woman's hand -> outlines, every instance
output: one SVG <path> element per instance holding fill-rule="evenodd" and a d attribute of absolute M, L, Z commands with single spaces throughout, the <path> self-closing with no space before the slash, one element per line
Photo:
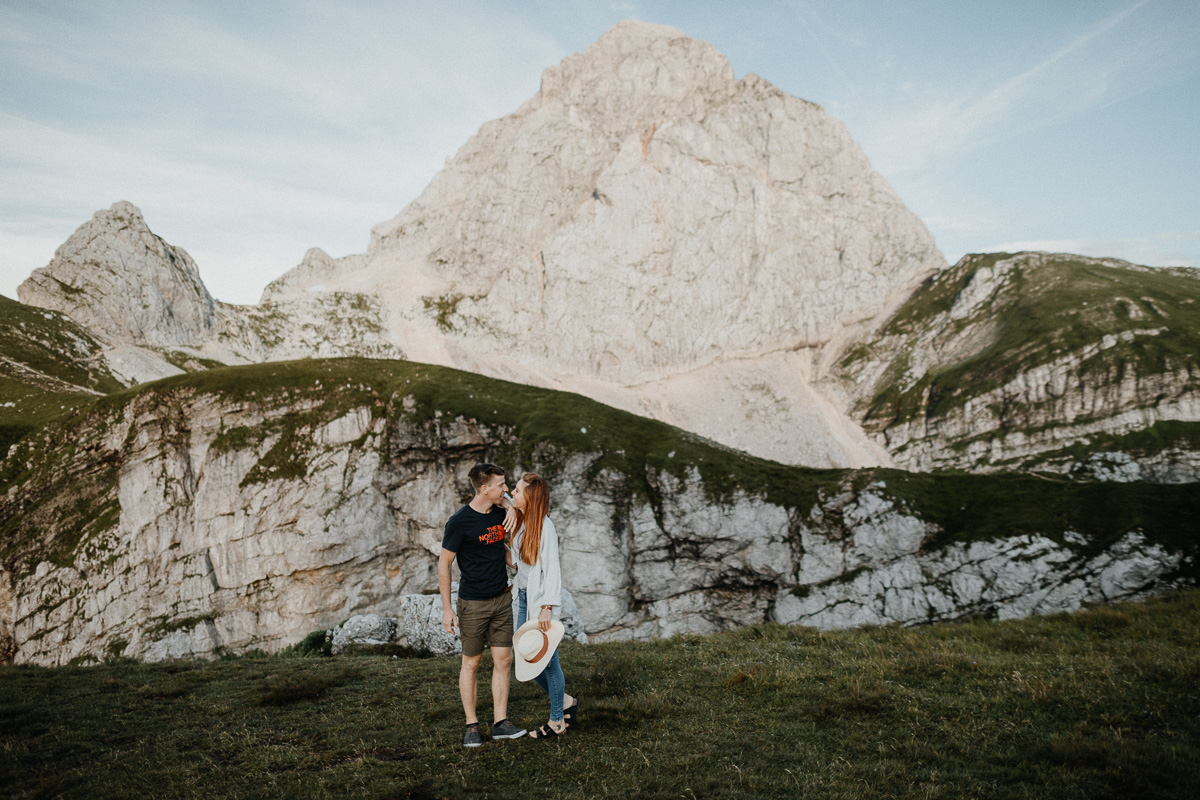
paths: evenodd
<path fill-rule="evenodd" d="M 552 617 L 552 612 L 551 608 L 547 606 L 542 606 L 538 619 L 539 625 L 539 629 L 543 632 L 548 632 L 550 629 L 550 625 Z"/>

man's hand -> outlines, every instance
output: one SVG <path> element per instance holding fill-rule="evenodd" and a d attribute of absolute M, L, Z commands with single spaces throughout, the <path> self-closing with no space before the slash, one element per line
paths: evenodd
<path fill-rule="evenodd" d="M 455 614 L 451 609 L 447 608 L 443 610 L 442 624 L 445 630 L 452 635 L 456 633 L 456 627 L 457 623 Z"/>

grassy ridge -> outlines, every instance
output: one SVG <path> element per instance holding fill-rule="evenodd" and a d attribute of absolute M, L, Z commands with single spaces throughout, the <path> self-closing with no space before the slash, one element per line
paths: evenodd
<path fill-rule="evenodd" d="M 1029 620 L 829 632 L 761 625 L 730 634 L 637 643 L 563 646 L 568 689 L 582 699 L 578 728 L 560 740 L 491 742 L 472 752 L 460 748 L 461 712 L 456 689 L 457 659 L 307 658 L 289 655 L 147 665 L 118 661 L 91 668 L 0 668 L 0 786 L 21 797 L 495 797 L 816 797 L 1177 798 L 1200 794 L 1200 590 L 1187 590 L 1149 601 Z M 531 684 L 514 684 L 509 715 L 527 725 L 545 719 L 546 701 Z M 484 690 L 481 715 L 491 714 Z"/>
<path fill-rule="evenodd" d="M 907 301 L 880 333 L 910 343 L 890 354 L 897 362 L 876 388 L 863 423 L 873 430 L 922 417 L 936 418 L 961 407 L 966 401 L 1007 384 L 1022 373 L 1060 357 L 1099 345 L 1105 337 L 1159 329 L 1158 335 L 1141 334 L 1118 342 L 1080 361 L 1079 376 L 1096 376 L 1095 383 L 1112 384 L 1131 374 L 1146 376 L 1162 373 L 1200 373 L 1200 271 L 1119 266 L 1069 255 L 1048 255 L 1044 259 L 1024 260 L 1012 267 L 1005 287 L 968 317 L 950 321 L 945 315 L 978 272 L 1005 260 L 1033 254 L 994 253 L 967 256 L 954 267 L 939 274 Z M 944 326 L 938 340 L 948 341 L 969 327 L 995 326 L 984 347 L 919 375 L 907 375 L 906 350 L 934 324 Z M 871 348 L 865 345 L 848 354 L 841 367 L 850 369 L 856 360 L 870 356 Z M 1021 427 L 1024 408 L 1012 408 L 1013 423 Z"/>
<path fill-rule="evenodd" d="M 186 424 L 188 406 L 201 396 L 215 396 L 228 407 L 255 407 L 273 413 L 259 426 L 225 428 L 212 443 L 216 450 L 256 447 L 272 435 L 277 441 L 242 482 L 305 478 L 316 429 L 355 408 L 433 432 L 459 417 L 480 422 L 492 441 L 486 457 L 509 469 L 534 465 L 554 480 L 570 455 L 583 454 L 590 458 L 588 474 L 621 484 L 605 488 L 614 498 L 631 496 L 660 509 L 664 474 L 688 480 L 694 467 L 710 499 L 719 503 L 742 491 L 806 516 L 819 501 L 868 485 L 914 515 L 942 529 L 928 549 L 955 541 L 986 540 L 1037 533 L 1061 541 L 1068 530 L 1086 536 L 1092 548 L 1104 549 L 1134 528 L 1171 551 L 1196 552 L 1195 520 L 1200 518 L 1200 492 L 1195 485 L 1081 483 L 1026 475 L 934 475 L 885 470 L 818 470 L 782 465 L 725 448 L 674 427 L 600 404 L 580 395 L 536 388 L 415 362 L 346 358 L 225 367 L 170 378 L 109 394 L 61 416 L 18 444 L 10 458 L 0 463 L 0 513 L 0 556 L 17 575 L 30 572 L 41 558 L 70 564 L 73 548 L 101 532 L 96 522 L 112 519 L 99 513 L 109 497 L 100 490 L 114 478 L 123 455 L 99 448 L 100 432 L 135 404 L 149 418 Z M 1200 559 L 1192 559 L 1178 574 L 1200 578 Z M 437 447 L 442 440 L 434 432 L 427 445 Z M 5 494 L 19 484 L 21 488 L 7 500 Z"/>

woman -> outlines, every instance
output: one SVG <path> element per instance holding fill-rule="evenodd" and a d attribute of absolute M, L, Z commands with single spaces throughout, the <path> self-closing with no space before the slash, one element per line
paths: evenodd
<path fill-rule="evenodd" d="M 517 569 L 518 608 L 517 627 L 523 625 L 532 613 L 536 613 L 540 630 L 549 631 L 551 619 L 560 616 L 562 587 L 557 532 L 548 515 L 549 503 L 549 487 L 547 482 L 535 473 L 525 473 L 512 492 L 512 505 L 520 515 L 509 553 L 509 564 Z M 577 699 L 565 693 L 565 680 L 556 649 L 545 669 L 534 680 L 549 696 L 551 709 L 548 722 L 528 735 L 533 739 L 543 739 L 563 734 L 573 721 L 578 706 Z"/>

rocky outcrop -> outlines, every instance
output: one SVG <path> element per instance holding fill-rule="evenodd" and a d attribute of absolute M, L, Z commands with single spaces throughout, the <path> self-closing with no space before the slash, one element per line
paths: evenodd
<path fill-rule="evenodd" d="M 214 333 L 216 305 L 201 280 L 195 263 L 183 249 L 171 246 L 150 231 L 138 209 L 128 202 L 117 202 L 108 210 L 99 211 L 60 247 L 49 265 L 37 270 L 18 288 L 19 298 L 23 303 L 59 310 L 92 331 L 113 340 L 155 347 L 175 347 L 205 341 Z"/>
<path fill-rule="evenodd" d="M 393 643 L 396 639 L 398 628 L 397 619 L 374 614 L 354 615 L 327 632 L 333 655 L 339 655 L 351 646 L 358 645 L 378 646 Z"/>
<path fill-rule="evenodd" d="M 404 352 L 384 335 L 385 312 L 377 299 L 358 293 L 331 291 L 305 302 L 271 302 L 245 307 L 220 303 L 210 296 L 191 257 L 181 248 L 169 244 L 149 230 L 139 209 L 124 200 L 97 214 L 70 237 L 47 267 L 37 270 L 18 289 L 24 303 L 65 313 L 101 344 L 100 364 L 127 385 L 216 366 L 309 357 L 366 356 L 380 358 L 402 358 Z M 307 254 L 304 264 L 330 259 L 316 248 Z"/>
<path fill-rule="evenodd" d="M 895 472 L 818 472 L 764 463 L 571 394 L 533 390 L 435 367 L 399 362 L 342 360 L 240 367 L 174 378 L 82 408 L 18 442 L 0 470 L 0 649 L 19 663 L 62 664 L 119 655 L 149 660 L 280 649 L 359 613 L 401 619 L 430 613 L 420 595 L 436 590 L 436 566 L 444 520 L 464 500 L 466 469 L 484 458 L 550 476 L 553 516 L 561 532 L 563 574 L 589 639 L 658 638 L 682 632 L 708 632 L 771 620 L 829 626 L 882 622 L 911 623 L 981 614 L 1003 616 L 1071 609 L 1091 600 L 1134 597 L 1195 578 L 1195 541 L 1188 526 L 1200 511 L 1187 487 L 1053 483 L 1035 478 L 934 477 Z"/>
<path fill-rule="evenodd" d="M 851 346 L 835 369 L 867 429 L 906 469 L 1046 470 L 1105 480 L 1134 479 L 1185 482 L 1200 481 L 1200 313 L 1195 304 L 1200 292 L 1200 270 L 1152 269 L 1110 259 L 1096 259 L 1066 254 L 1024 253 L 968 256 L 915 293 L 874 336 Z M 1108 462 L 1134 465 L 1114 472 Z"/>

